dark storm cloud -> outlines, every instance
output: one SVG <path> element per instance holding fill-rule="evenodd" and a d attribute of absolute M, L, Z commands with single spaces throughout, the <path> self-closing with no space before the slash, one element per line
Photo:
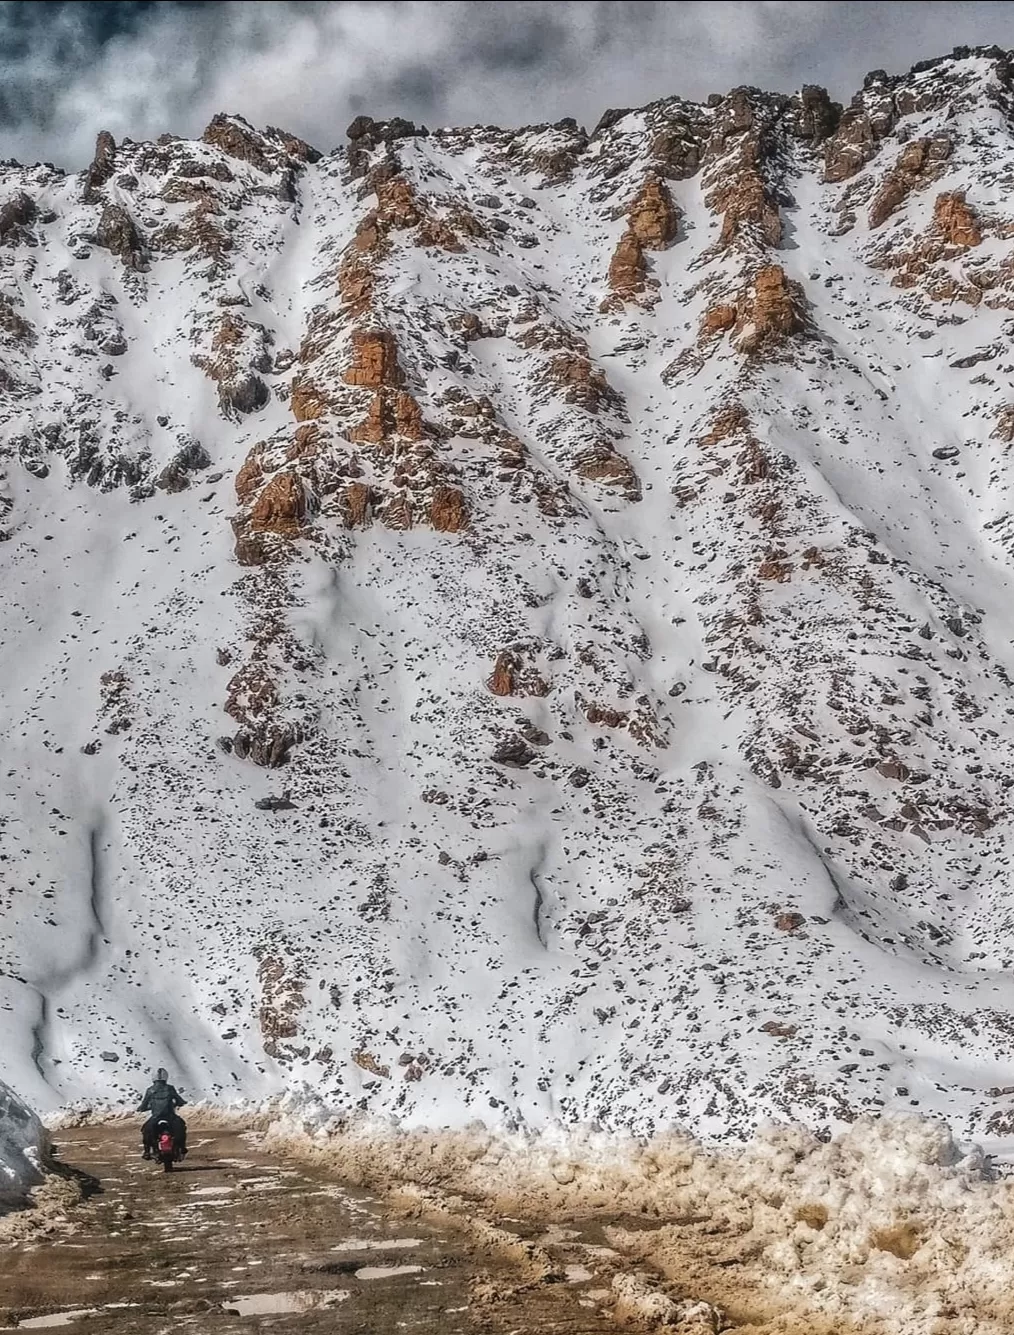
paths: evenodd
<path fill-rule="evenodd" d="M 809 3 L 757 0 L 740 3 L 619 2 L 530 3 L 525 0 L 372 0 L 167 0 L 163 4 L 0 0 L 0 155 L 49 159 L 74 167 L 87 160 L 98 129 L 140 139 L 166 131 L 197 133 L 217 110 L 239 112 L 256 123 L 282 124 L 326 149 L 341 141 L 346 123 L 361 110 L 379 116 L 399 114 L 433 123 L 522 123 L 572 116 L 591 125 L 606 106 L 634 106 L 673 93 L 698 98 L 745 82 L 787 91 L 805 82 L 825 83 L 837 97 L 848 98 L 869 68 L 905 69 L 918 59 L 947 52 L 957 43 L 1014 45 L 1014 6 L 1000 3 Z"/>

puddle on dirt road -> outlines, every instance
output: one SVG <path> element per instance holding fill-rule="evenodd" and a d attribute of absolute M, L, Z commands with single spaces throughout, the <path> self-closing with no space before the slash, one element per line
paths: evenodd
<path fill-rule="evenodd" d="M 355 1277 L 359 1280 L 370 1280 L 388 1278 L 402 1275 L 420 1273 L 424 1268 L 420 1265 L 392 1265 L 388 1266 L 369 1266 L 361 1268 L 355 1271 Z"/>
<path fill-rule="evenodd" d="M 418 1238 L 372 1239 L 361 1239 L 353 1238 L 346 1240 L 339 1245 L 332 1248 L 332 1252 L 386 1251 L 417 1247 L 424 1241 Z"/>
<path fill-rule="evenodd" d="M 0 1331 L 32 1329 L 42 1329 L 68 1326 L 78 1321 L 97 1316 L 103 1313 L 136 1306 L 135 1303 L 122 1302 L 109 1304 L 101 1308 L 74 1309 L 61 1311 L 33 1317 L 22 1318 L 15 1327 L 0 1327 Z"/>
<path fill-rule="evenodd" d="M 78 1320 L 98 1314 L 96 1309 L 80 1309 L 71 1311 L 60 1312 L 21 1320 L 16 1329 L 37 1329 L 67 1326 Z"/>
<path fill-rule="evenodd" d="M 253 1316 L 302 1313 L 335 1307 L 350 1297 L 349 1290 L 303 1290 L 232 1297 L 221 1304 L 224 1313 L 241 1316 Z"/>

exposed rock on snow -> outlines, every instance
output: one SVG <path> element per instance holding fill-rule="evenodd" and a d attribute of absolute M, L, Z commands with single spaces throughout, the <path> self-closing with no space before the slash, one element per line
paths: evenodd
<path fill-rule="evenodd" d="M 126 269 L 143 270 L 147 268 L 144 246 L 135 224 L 125 207 L 115 204 L 110 204 L 105 207 L 99 220 L 95 235 L 96 242 L 118 258 Z"/>
<path fill-rule="evenodd" d="M 7 1085 L 0 1081 L 0 1214 L 13 1205 L 23 1203 L 26 1193 L 43 1181 L 43 1168 L 48 1152 L 48 1136 L 38 1117 L 23 1103 Z"/>

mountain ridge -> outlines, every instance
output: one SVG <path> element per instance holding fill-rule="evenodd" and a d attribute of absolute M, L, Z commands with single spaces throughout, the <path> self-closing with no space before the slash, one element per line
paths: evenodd
<path fill-rule="evenodd" d="M 171 1064 L 193 1094 L 252 1097 L 303 1084 L 339 1105 L 424 1122 L 590 1120 L 647 1131 L 675 1121 L 707 1135 L 746 1135 L 768 1115 L 828 1126 L 883 1107 L 945 1114 L 964 1134 L 1007 1137 L 1013 1003 L 1004 827 L 1010 818 L 1009 448 L 1012 410 L 1004 386 L 1014 287 L 1010 52 L 983 47 L 868 80 L 844 111 L 814 86 L 793 97 L 744 88 L 699 104 L 672 98 L 605 116 L 590 136 L 576 125 L 432 131 L 358 117 L 345 148 L 324 156 L 290 134 L 218 115 L 200 139 L 117 144 L 103 133 L 85 173 L 5 164 L 0 206 L 5 734 L 11 739 L 0 828 L 0 1023 L 9 1042 L 9 1080 L 37 1106 L 129 1093 L 151 1065 Z"/>

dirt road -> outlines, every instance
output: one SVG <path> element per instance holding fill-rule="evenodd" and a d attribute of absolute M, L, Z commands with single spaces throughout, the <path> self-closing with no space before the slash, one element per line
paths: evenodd
<path fill-rule="evenodd" d="M 536 1235 L 520 1221 L 494 1221 L 509 1233 L 476 1226 L 410 1202 L 396 1203 L 338 1183 L 312 1167 L 266 1154 L 257 1147 L 257 1137 L 194 1124 L 190 1134 L 191 1152 L 181 1170 L 168 1175 L 139 1157 L 137 1127 L 121 1124 L 71 1130 L 57 1141 L 61 1161 L 98 1179 L 99 1190 L 73 1212 L 73 1232 L 0 1250 L 0 1330 L 76 1327 L 85 1335 L 161 1335 L 184 1330 L 206 1335 L 269 1330 L 381 1335 L 402 1330 L 437 1335 L 530 1331 L 585 1335 L 617 1330 L 610 1314 L 610 1252 L 592 1226 L 554 1227 L 551 1234 Z"/>

